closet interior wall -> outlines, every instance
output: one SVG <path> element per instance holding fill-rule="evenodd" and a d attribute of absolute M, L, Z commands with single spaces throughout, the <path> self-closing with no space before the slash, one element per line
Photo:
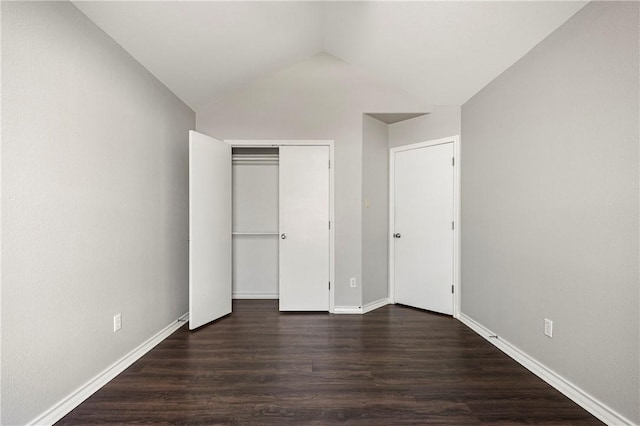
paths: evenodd
<path fill-rule="evenodd" d="M 233 255 L 232 284 L 233 298 L 266 299 L 277 299 L 279 295 L 279 274 L 278 270 L 279 230 L 278 208 L 279 204 L 278 183 L 278 148 L 255 148 L 233 147 L 232 152 L 233 244 Z"/>

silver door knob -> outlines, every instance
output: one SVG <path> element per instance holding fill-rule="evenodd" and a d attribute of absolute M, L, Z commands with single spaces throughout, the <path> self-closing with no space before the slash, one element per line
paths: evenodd
<path fill-rule="evenodd" d="M 401 234 L 399 233 L 395 233 L 393 236 L 393 237 L 398 239 L 401 238 Z"/>
<path fill-rule="evenodd" d="M 283 239 L 283 240 L 287 238 L 285 233 L 282 233 L 281 235 L 281 239 Z"/>

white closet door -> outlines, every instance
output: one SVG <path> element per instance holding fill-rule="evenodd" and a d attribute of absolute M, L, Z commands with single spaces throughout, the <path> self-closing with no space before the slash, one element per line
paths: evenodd
<path fill-rule="evenodd" d="M 231 146 L 223 142 L 190 130 L 189 137 L 189 314 L 189 328 L 194 329 L 231 312 L 232 229 Z"/>
<path fill-rule="evenodd" d="M 454 233 L 452 227 L 454 216 L 454 169 L 452 165 L 453 152 L 453 143 L 396 152 L 394 162 L 394 302 L 451 315 L 453 311 L 453 267 Z"/>
<path fill-rule="evenodd" d="M 329 311 L 329 146 L 281 146 L 279 150 L 279 226 L 280 230 L 279 261 L 279 305 L 281 311 Z"/>

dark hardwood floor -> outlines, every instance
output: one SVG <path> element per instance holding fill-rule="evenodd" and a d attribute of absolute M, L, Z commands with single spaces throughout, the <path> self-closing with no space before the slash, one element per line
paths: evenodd
<path fill-rule="evenodd" d="M 390 305 L 364 315 L 333 315 L 318 313 L 278 313 L 277 301 L 234 301 L 232 315 L 191 333 L 185 325 L 61 420 L 60 425 L 155 423 L 165 424 L 308 425 L 343 423 L 369 425 L 429 424 L 571 424 L 578 425 L 601 424 L 598 420 L 495 348 L 458 321 L 451 318 L 410 308 Z"/>

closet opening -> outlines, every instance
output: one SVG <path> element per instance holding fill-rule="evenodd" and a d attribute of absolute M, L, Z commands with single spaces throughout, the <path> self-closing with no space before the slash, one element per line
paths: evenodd
<path fill-rule="evenodd" d="M 279 311 L 332 311 L 333 295 L 331 284 L 333 273 L 333 231 L 331 226 L 333 214 L 332 190 L 333 178 L 331 165 L 332 141 L 287 141 L 237 144 L 228 140 L 231 147 L 232 203 L 232 297 L 249 299 L 278 299 Z"/>
<path fill-rule="evenodd" d="M 279 193 L 279 147 L 232 147 L 232 298 L 237 299 L 279 299 Z"/>

